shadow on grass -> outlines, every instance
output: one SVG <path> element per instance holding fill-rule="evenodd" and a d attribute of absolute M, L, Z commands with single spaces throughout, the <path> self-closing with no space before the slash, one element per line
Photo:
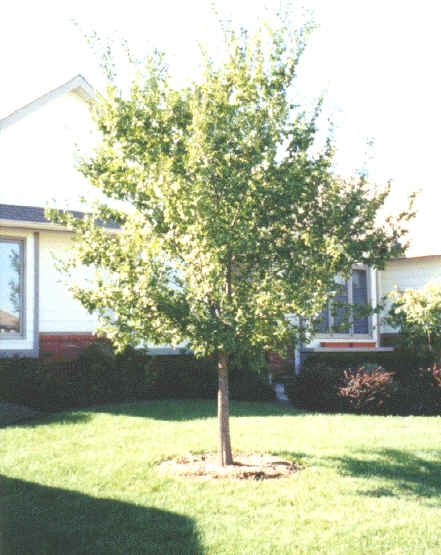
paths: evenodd
<path fill-rule="evenodd" d="M 203 555 L 203 550 L 200 545 L 196 528 L 192 519 L 172 512 L 134 505 L 110 499 L 98 499 L 79 493 L 0 476 L 0 551 L 2 555 L 55 554 L 138 554 Z"/>
<path fill-rule="evenodd" d="M 423 458 L 420 454 L 416 454 L 409 451 L 394 449 L 378 449 L 359 452 L 364 456 L 359 458 L 350 456 L 338 457 L 331 457 L 327 460 L 338 463 L 343 474 L 356 477 L 384 479 L 390 481 L 390 489 L 382 487 L 376 489 L 360 492 L 360 494 L 375 497 L 381 497 L 405 494 L 409 494 L 429 498 L 438 498 L 441 502 L 441 450 L 426 450 L 428 458 Z"/>
<path fill-rule="evenodd" d="M 85 423 L 93 418 L 93 414 L 103 413 L 108 414 L 153 419 L 167 421 L 184 421 L 197 420 L 217 417 L 217 402 L 213 400 L 174 400 L 136 401 L 124 403 L 99 405 L 82 408 L 75 408 L 61 412 L 47 413 L 41 413 L 31 420 L 23 420 L 3 426 L 34 427 L 55 423 L 60 424 Z M 231 401 L 230 406 L 230 415 L 234 417 L 296 416 L 309 416 L 310 413 L 281 405 L 276 402 L 245 402 Z"/>
<path fill-rule="evenodd" d="M 84 423 L 90 420 L 91 417 L 86 410 L 85 412 L 71 412 L 49 413 L 44 413 L 42 412 L 32 418 L 22 419 L 18 421 L 7 423 L 0 425 L 0 428 L 13 427 L 19 427 L 21 428 L 26 427 L 31 428 L 54 423 L 61 424 L 66 424 L 66 425 L 78 423 Z"/>
<path fill-rule="evenodd" d="M 87 410 L 91 412 L 149 418 L 168 421 L 185 421 L 198 419 L 213 418 L 217 417 L 217 402 L 214 400 L 163 400 L 159 401 L 152 401 L 118 404 L 98 406 Z M 243 402 L 231 401 L 230 406 L 230 415 L 234 417 L 254 417 L 277 416 L 308 416 L 308 413 L 293 408 L 280 405 L 276 402 Z"/>
<path fill-rule="evenodd" d="M 288 450 L 272 450 L 271 453 L 273 455 L 281 458 L 287 460 L 298 463 L 305 467 L 309 466 L 314 463 L 315 458 L 310 454 L 304 452 Z"/>

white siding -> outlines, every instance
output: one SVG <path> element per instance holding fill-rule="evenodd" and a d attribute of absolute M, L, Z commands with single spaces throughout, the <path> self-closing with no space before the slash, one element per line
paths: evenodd
<path fill-rule="evenodd" d="M 75 92 L 69 92 L 42 106 L 0 132 L 0 175 L 2 184 L 0 192 L 0 203 L 44 207 L 54 200 L 57 207 L 82 208 L 78 200 L 80 196 L 86 196 L 89 201 L 97 197 L 97 190 L 87 184 L 83 177 L 75 168 L 76 142 L 80 146 L 82 151 L 89 151 L 96 140 L 92 132 L 93 126 L 87 103 Z"/>
<path fill-rule="evenodd" d="M 74 299 L 68 289 L 65 276 L 61 276 L 54 265 L 54 257 L 61 258 L 68 254 L 71 247 L 71 235 L 67 233 L 41 232 L 40 238 L 40 333 L 49 333 L 72 332 L 78 333 L 95 331 L 97 323 L 97 318 L 86 311 L 79 302 Z"/>
<path fill-rule="evenodd" d="M 6 339 L 2 338 L 0 341 L 0 351 L 7 350 L 13 350 L 20 351 L 34 349 L 34 331 L 35 289 L 34 284 L 35 266 L 34 262 L 35 244 L 33 232 L 24 232 L 20 230 L 6 230 L 0 227 L 0 236 L 17 238 L 23 240 L 25 245 L 24 274 L 24 287 L 25 301 L 24 308 L 25 312 L 24 317 L 24 337 L 13 339 Z"/>
<path fill-rule="evenodd" d="M 395 217 L 403 210 L 407 210 L 408 204 L 408 198 L 411 193 L 418 191 L 413 208 L 416 214 L 406 225 L 409 232 L 407 238 L 409 242 L 409 247 L 406 252 L 406 256 L 410 258 L 437 255 L 441 255 L 441 243 L 439 237 L 438 227 L 439 217 L 439 208 L 441 201 L 441 189 L 439 183 L 439 179 L 434 175 L 431 183 L 427 180 L 420 190 L 420 184 L 415 184 L 412 186 L 401 181 L 393 182 L 390 195 L 386 202 L 386 207 L 382 216 L 391 215 Z"/>
<path fill-rule="evenodd" d="M 413 289 L 419 289 L 433 279 L 441 279 L 441 256 L 430 256 L 417 258 L 397 260 L 389 263 L 383 272 L 380 272 L 379 287 L 379 294 L 380 298 L 387 296 L 390 292 L 396 288 L 403 290 L 410 288 Z M 383 323 L 381 326 L 381 333 L 392 333 L 396 330 Z M 388 302 L 386 306 L 391 305 Z"/>

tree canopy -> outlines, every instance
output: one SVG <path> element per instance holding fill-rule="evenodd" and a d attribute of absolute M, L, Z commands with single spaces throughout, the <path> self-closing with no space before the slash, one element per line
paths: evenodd
<path fill-rule="evenodd" d="M 364 178 L 344 182 L 333 174 L 334 149 L 330 138 L 321 149 L 317 143 L 317 120 L 321 107 L 320 101 L 311 109 L 299 108 L 294 101 L 296 70 L 307 40 L 308 28 L 293 30 L 284 25 L 277 29 L 264 28 L 253 38 L 245 32 L 226 31 L 226 58 L 219 64 L 205 54 L 202 79 L 180 89 L 172 86 L 162 55 L 147 56 L 126 96 L 112 83 L 92 108 L 102 138 L 94 154 L 79 164 L 84 177 L 108 197 L 125 203 L 121 210 L 99 205 L 93 215 L 80 221 L 66 215 L 57 217 L 77 230 L 76 246 L 68 266 L 93 266 L 96 276 L 92 283 L 72 285 L 73 294 L 89 310 L 99 312 L 102 332 L 119 347 L 144 342 L 175 345 L 184 343 L 197 355 L 217 355 L 227 378 L 228 356 L 239 349 L 278 350 L 299 340 L 335 290 L 335 275 L 348 276 L 354 263 L 363 263 L 378 269 L 402 250 L 400 243 L 408 214 L 404 213 L 380 226 L 376 220 L 388 192 L 372 190 Z M 97 220 L 117 221 L 121 228 L 117 234 L 97 225 Z"/>
<path fill-rule="evenodd" d="M 433 280 L 420 289 L 407 289 L 403 291 L 393 290 L 389 296 L 392 301 L 390 312 L 386 320 L 388 324 L 399 330 L 400 337 L 399 346 L 404 351 L 416 353 L 418 358 L 422 360 L 429 357 L 432 363 L 440 364 L 441 360 L 441 281 Z"/>

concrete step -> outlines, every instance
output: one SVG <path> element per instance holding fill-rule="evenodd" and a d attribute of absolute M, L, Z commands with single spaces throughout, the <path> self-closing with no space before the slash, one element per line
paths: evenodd
<path fill-rule="evenodd" d="M 285 391 L 285 385 L 282 383 L 276 383 L 272 385 L 276 395 L 276 398 L 280 401 L 289 401 L 289 399 Z"/>

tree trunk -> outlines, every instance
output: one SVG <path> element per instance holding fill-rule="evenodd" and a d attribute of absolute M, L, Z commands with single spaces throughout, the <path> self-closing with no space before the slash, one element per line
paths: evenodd
<path fill-rule="evenodd" d="M 219 436 L 218 455 L 220 465 L 224 466 L 233 464 L 229 427 L 229 397 L 228 374 L 228 354 L 222 350 L 218 356 L 218 428 Z"/>

